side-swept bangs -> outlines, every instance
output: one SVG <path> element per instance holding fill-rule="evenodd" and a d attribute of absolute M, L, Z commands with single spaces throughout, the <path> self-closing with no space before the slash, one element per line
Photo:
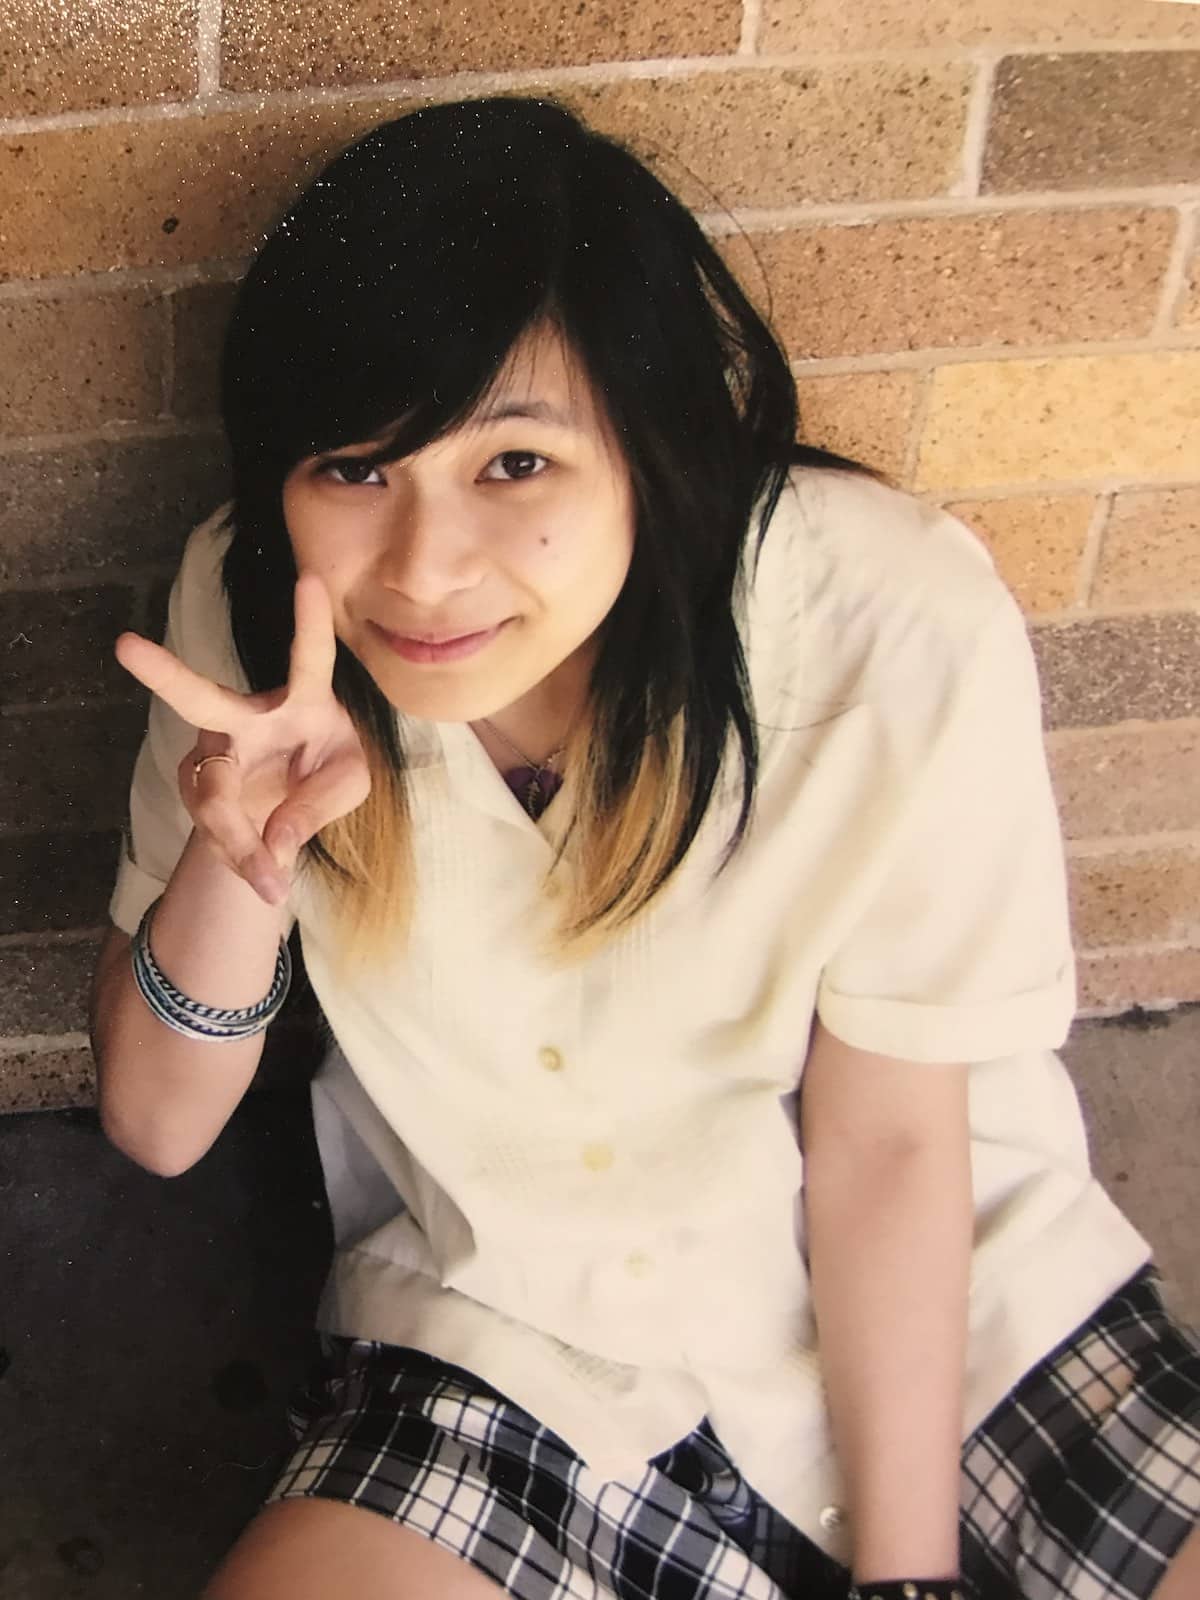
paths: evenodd
<path fill-rule="evenodd" d="M 682 861 L 708 809 L 720 769 L 733 756 L 742 762 L 742 803 L 729 846 L 735 848 L 751 818 L 757 760 L 752 704 L 734 612 L 749 532 L 764 533 L 790 465 L 797 459 L 860 470 L 820 451 L 797 452 L 795 388 L 781 349 L 691 215 L 635 157 L 551 101 L 503 96 L 424 108 L 373 130 L 338 157 L 297 201 L 261 250 L 242 286 L 227 337 L 221 391 L 234 468 L 234 534 L 225 569 L 237 647 L 254 687 L 272 687 L 286 676 L 294 566 L 281 507 L 282 480 L 305 457 L 376 440 L 380 462 L 408 455 L 466 421 L 496 383 L 525 332 L 553 324 L 581 365 L 630 469 L 637 508 L 631 574 L 604 627 L 589 707 L 567 757 L 581 775 L 572 831 L 579 848 L 578 890 L 563 927 L 565 945 L 615 927 L 644 907 Z M 338 879 L 348 925 L 372 945 L 405 916 L 403 752 L 395 715 L 358 662 L 342 647 L 334 684 L 366 739 L 376 779 L 371 800 L 315 844 L 316 863 Z"/>

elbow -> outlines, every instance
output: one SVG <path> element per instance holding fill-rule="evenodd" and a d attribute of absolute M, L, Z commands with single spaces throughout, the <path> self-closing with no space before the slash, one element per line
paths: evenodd
<path fill-rule="evenodd" d="M 110 1144 L 124 1156 L 147 1172 L 162 1178 L 178 1177 L 193 1167 L 205 1152 L 162 1126 L 157 1127 L 141 1118 L 133 1119 L 123 1115 L 111 1096 L 101 1091 L 98 1097 L 97 1110 L 101 1129 Z"/>

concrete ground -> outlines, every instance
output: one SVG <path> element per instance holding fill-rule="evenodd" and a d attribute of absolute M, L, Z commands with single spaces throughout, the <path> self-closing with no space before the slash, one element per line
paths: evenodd
<path fill-rule="evenodd" d="M 303 1092 L 265 1089 L 249 1097 L 214 1150 L 193 1172 L 166 1183 L 134 1168 L 106 1144 L 90 1112 L 37 1113 L 0 1119 L 0 1600 L 190 1600 L 268 1488 L 285 1443 L 284 1398 L 310 1358 L 309 1324 L 329 1248 L 327 1221 Z M 1178 1308 L 1200 1325 L 1200 1164 L 1200 1006 L 1174 1012 L 1079 1024 L 1066 1052 L 1086 1104 L 1098 1170 L 1112 1192 L 1153 1243 Z"/>

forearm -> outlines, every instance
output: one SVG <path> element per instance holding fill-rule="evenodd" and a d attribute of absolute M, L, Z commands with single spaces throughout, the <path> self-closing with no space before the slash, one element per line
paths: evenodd
<path fill-rule="evenodd" d="M 261 1055 L 263 1035 L 235 1042 L 190 1041 L 153 1016 L 134 984 L 127 941 L 113 935 L 97 972 L 93 993 L 92 1038 L 97 1067 L 100 1115 L 108 1136 L 132 1158 L 165 1175 L 184 1170 L 204 1154 L 223 1127 L 251 1081 Z M 156 961 L 172 982 L 193 999 L 219 1007 L 243 1007 L 260 1001 L 270 988 L 285 915 L 267 904 L 194 836 L 184 851 L 153 917 L 152 950 Z"/>
<path fill-rule="evenodd" d="M 969 1148 L 965 1135 L 957 1144 L 881 1144 L 875 1149 L 842 1145 L 809 1154 L 806 1166 L 806 1224 L 813 1292 L 835 1444 L 846 1477 L 854 1537 L 854 1572 L 859 1579 L 947 1576 L 958 1571 L 958 1510 L 967 1288 L 972 1232 Z"/>

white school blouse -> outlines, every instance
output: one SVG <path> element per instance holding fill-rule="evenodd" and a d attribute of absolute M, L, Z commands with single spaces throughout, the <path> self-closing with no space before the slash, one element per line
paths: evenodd
<path fill-rule="evenodd" d="M 557 965 L 542 953 L 556 907 L 543 885 L 570 799 L 569 785 L 536 825 L 523 811 L 467 726 L 402 720 L 412 798 L 417 904 L 411 939 L 374 968 L 340 973 L 320 887 L 302 878 L 292 897 L 308 971 L 337 1043 L 313 1085 L 314 1115 L 338 1244 L 318 1320 L 329 1331 L 416 1347 L 475 1372 L 552 1428 L 605 1477 L 629 1476 L 708 1416 L 752 1485 L 829 1553 L 846 1560 L 853 1538 L 828 1428 L 806 1271 L 794 1099 L 815 1015 L 851 1046 L 930 1064 L 968 1063 L 975 1216 L 964 1437 L 1020 1377 L 1148 1259 L 1148 1248 L 1091 1177 L 1078 1101 L 1056 1054 L 1073 1016 L 1074 978 L 1060 837 L 1042 744 L 1038 683 L 1021 615 L 976 536 L 951 517 L 879 483 L 824 469 L 793 473 L 739 612 L 762 745 L 754 823 L 723 874 L 713 877 L 736 813 L 737 785 L 726 780 L 683 867 L 642 917 L 584 963 Z M 110 909 L 128 933 L 168 880 L 189 832 L 174 773 L 195 732 L 155 701 L 133 779 L 129 839 Z M 171 598 L 167 644 L 197 671 L 242 688 L 218 569 L 228 536 L 224 510 L 192 534 Z"/>

